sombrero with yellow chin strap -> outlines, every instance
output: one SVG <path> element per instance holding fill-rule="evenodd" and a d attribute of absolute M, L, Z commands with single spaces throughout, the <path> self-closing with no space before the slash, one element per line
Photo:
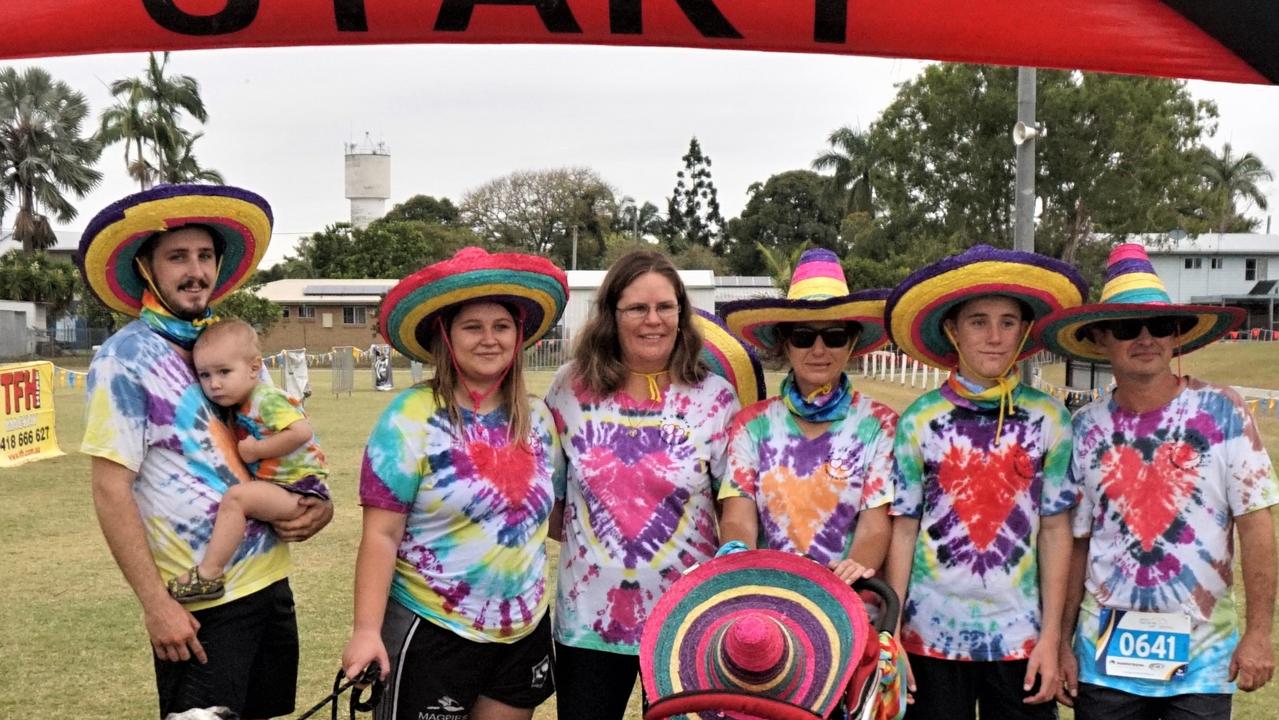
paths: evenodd
<path fill-rule="evenodd" d="M 1241 308 L 1204 305 L 1173 304 L 1162 281 L 1155 272 L 1143 245 L 1126 242 L 1113 248 L 1107 262 L 1107 276 L 1099 303 L 1061 309 L 1051 314 L 1036 329 L 1037 336 L 1052 352 L 1083 361 L 1104 362 L 1108 360 L 1106 353 L 1093 339 L 1089 326 L 1102 321 L 1165 317 L 1181 319 L 1173 353 L 1179 355 L 1201 348 L 1237 328 L 1244 321 L 1245 311 Z"/>
<path fill-rule="evenodd" d="M 441 312 L 455 305 L 477 301 L 504 303 L 516 308 L 520 317 L 523 348 L 528 348 L 542 338 L 558 321 L 567 304 L 568 288 L 566 273 L 549 260 L 538 256 L 514 253 L 490 253 L 478 247 L 468 247 L 460 250 L 451 258 L 427 266 L 402 280 L 391 289 L 382 302 L 379 314 L 380 331 L 389 343 L 406 356 L 427 363 L 432 362 L 431 338 L 438 331 Z"/>
<path fill-rule="evenodd" d="M 128 196 L 112 204 L 97 214 L 86 227 L 75 259 L 89 289 L 111 310 L 134 317 L 140 315 L 143 292 L 148 283 L 135 259 L 139 249 L 154 235 L 189 225 L 201 225 L 211 230 L 218 255 L 218 270 L 210 299 L 210 306 L 237 289 L 250 277 L 265 253 L 271 236 L 273 218 L 270 206 L 261 196 L 240 188 L 230 186 L 189 184 L 185 185 L 161 185 Z"/>

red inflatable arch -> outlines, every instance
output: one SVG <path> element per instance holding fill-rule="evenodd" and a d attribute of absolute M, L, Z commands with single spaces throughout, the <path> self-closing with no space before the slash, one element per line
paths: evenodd
<path fill-rule="evenodd" d="M 863 55 L 1062 68 L 1264 84 L 1279 84 L 1279 3 L 1268 0 L 847 0 L 5 0 L 0 5 L 0 57 L 11 58 L 127 51 L 259 46 L 407 43 L 541 43 L 687 47 Z"/>

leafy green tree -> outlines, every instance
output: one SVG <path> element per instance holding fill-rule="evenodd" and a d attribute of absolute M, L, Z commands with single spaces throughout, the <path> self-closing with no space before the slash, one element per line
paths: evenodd
<path fill-rule="evenodd" d="M 78 283 L 79 273 L 71 263 L 50 259 L 44 252 L 22 253 L 15 250 L 0 256 L 0 299 L 43 303 L 47 305 L 47 312 L 50 319 L 58 318 L 71 306 Z"/>
<path fill-rule="evenodd" d="M 1220 156 L 1207 148 L 1203 148 L 1201 172 L 1208 185 L 1209 196 L 1212 201 L 1209 206 L 1208 213 L 1218 232 L 1226 232 L 1241 224 L 1247 231 L 1255 227 L 1256 221 L 1249 223 L 1238 210 L 1237 200 L 1254 203 L 1260 210 L 1266 210 L 1268 206 L 1265 194 L 1259 189 L 1258 182 L 1274 180 L 1274 176 L 1256 155 L 1248 151 L 1236 157 L 1230 143 L 1225 143 Z"/>
<path fill-rule="evenodd" d="M 844 214 L 862 212 L 874 217 L 872 176 L 876 162 L 869 134 L 848 126 L 837 128 L 826 140 L 830 148 L 812 161 L 813 170 L 832 172 L 829 186 L 831 194 L 841 198 Z"/>
<path fill-rule="evenodd" d="M 461 248 L 475 243 L 475 236 L 466 228 L 450 227 L 434 222 L 412 221 L 373 222 L 367 229 L 353 231 L 351 235 L 351 247 L 343 265 L 341 277 L 356 277 L 401 279 L 431 263 L 448 258 Z"/>
<path fill-rule="evenodd" d="M 755 183 L 750 186 L 748 201 L 740 216 L 729 221 L 726 232 L 727 259 L 732 270 L 738 274 L 749 275 L 773 274 L 774 268 L 769 261 L 789 257 L 794 249 L 802 245 L 828 248 L 842 254 L 843 250 L 839 242 L 840 205 L 827 191 L 828 180 L 810 170 L 791 170 L 771 176 L 763 183 Z"/>
<path fill-rule="evenodd" d="M 203 133 L 191 134 L 179 127 L 176 144 L 162 149 L 164 160 L 159 169 L 160 179 L 166 183 L 200 183 L 225 184 L 224 176 L 216 170 L 203 167 L 194 155 L 193 148 L 196 141 L 203 137 Z"/>
<path fill-rule="evenodd" d="M 437 223 L 443 225 L 456 225 L 459 220 L 459 210 L 447 197 L 437 198 L 431 196 L 418 194 L 395 206 L 382 217 L 374 222 L 418 221 Z"/>
<path fill-rule="evenodd" d="M 668 245 L 673 252 L 678 254 L 693 246 L 700 246 L 720 250 L 717 245 L 726 220 L 722 217 L 716 189 L 711 174 L 712 159 L 703 153 L 697 137 L 690 139 L 689 149 L 682 159 L 684 166 L 677 174 L 677 180 L 672 195 L 668 200 L 667 222 L 664 235 Z"/>
<path fill-rule="evenodd" d="M 13 234 L 27 253 L 52 246 L 57 241 L 46 212 L 62 223 L 72 222 L 78 213 L 65 194 L 82 198 L 99 183 L 102 174 L 93 168 L 101 152 L 101 147 L 94 139 L 81 136 L 81 128 L 89 111 L 85 97 L 37 66 L 21 72 L 12 68 L 0 69 L 0 224 L 11 206 L 17 207 Z"/>
<path fill-rule="evenodd" d="M 339 222 L 328 226 L 323 231 L 301 238 L 295 249 L 295 255 L 285 259 L 286 264 L 295 258 L 298 262 L 293 266 L 305 268 L 307 274 L 302 277 L 323 278 L 340 278 L 345 277 L 346 258 L 350 255 L 353 245 L 351 224 L 344 222 Z"/>
<path fill-rule="evenodd" d="M 616 232 L 628 233 L 637 241 L 650 236 L 657 237 L 661 235 L 665 222 L 658 207 L 652 203 L 645 201 L 642 205 L 638 205 L 632 196 L 624 196 L 618 203 L 618 212 L 613 221 L 612 230 Z"/>
<path fill-rule="evenodd" d="M 215 313 L 222 318 L 237 318 L 250 324 L 261 334 L 267 334 L 282 317 L 282 309 L 278 304 L 260 297 L 248 290 L 241 289 L 221 299 L 215 308 Z"/>

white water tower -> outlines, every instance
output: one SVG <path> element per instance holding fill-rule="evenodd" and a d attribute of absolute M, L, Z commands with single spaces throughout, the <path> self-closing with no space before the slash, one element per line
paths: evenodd
<path fill-rule="evenodd" d="M 386 203 L 390 196 L 390 159 L 389 150 L 384 142 L 374 143 L 367 132 L 362 143 L 345 143 L 345 196 L 350 202 L 350 221 L 353 227 L 364 228 L 384 214 Z"/>

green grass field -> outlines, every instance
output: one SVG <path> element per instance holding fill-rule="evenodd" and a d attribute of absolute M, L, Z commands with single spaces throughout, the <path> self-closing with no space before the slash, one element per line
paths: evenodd
<path fill-rule="evenodd" d="M 67 456 L 0 471 L 4 502 L 0 504 L 0 538 L 7 560 L 0 595 L 0 718 L 154 718 L 155 706 L 151 660 L 138 605 L 111 558 L 98 529 L 90 498 L 88 458 L 76 452 L 83 430 L 83 391 L 63 388 L 55 391 L 58 437 Z M 393 394 L 372 391 L 368 368 L 357 368 L 355 393 L 336 398 L 329 391 L 330 370 L 316 367 L 311 378 L 316 391 L 307 407 L 330 461 L 337 508 L 332 525 L 314 539 L 294 547 L 295 572 L 293 578 L 302 643 L 298 704 L 300 712 L 328 693 L 349 630 L 354 557 L 360 529 L 360 511 L 356 503 L 356 474 L 366 434 Z M 1249 380 L 1235 383 L 1279 388 L 1279 344 L 1266 354 L 1251 346 L 1215 346 L 1187 358 L 1186 370 L 1225 381 L 1236 362 Z M 1274 717 L 1279 703 L 1279 682 L 1261 692 L 1238 697 L 1236 718 Z M 901 410 L 920 392 L 913 388 L 855 378 L 855 387 Z M 1258 421 L 1273 458 L 1279 448 L 1279 420 L 1269 416 Z M 531 391 L 541 393 L 550 381 L 550 373 L 529 373 Z M 536 718 L 554 718 L 553 700 L 539 709 Z M 399 385 L 407 385 L 407 373 L 397 369 Z M 639 718 L 635 701 L 627 718 Z"/>

